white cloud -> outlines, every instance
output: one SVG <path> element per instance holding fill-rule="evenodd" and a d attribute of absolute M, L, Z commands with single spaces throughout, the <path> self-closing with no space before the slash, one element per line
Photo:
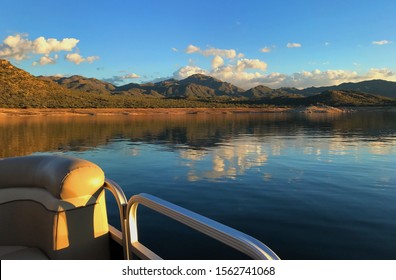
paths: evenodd
<path fill-rule="evenodd" d="M 288 43 L 287 46 L 287 48 L 300 48 L 302 45 L 299 43 Z"/>
<path fill-rule="evenodd" d="M 90 56 L 85 58 L 80 55 L 81 54 L 75 53 L 70 53 L 72 54 L 67 54 L 65 57 L 66 60 L 73 63 L 78 65 L 79 64 L 84 62 L 93 63 L 94 61 L 99 59 L 99 57 L 97 56 Z"/>
<path fill-rule="evenodd" d="M 47 55 L 40 57 L 40 59 L 39 60 L 32 63 L 33 66 L 37 66 L 38 64 L 42 66 L 49 64 L 55 64 L 59 56 L 57 54 L 53 56 L 55 57 L 50 57 Z"/>
<path fill-rule="evenodd" d="M 88 56 L 86 59 L 87 62 L 89 63 L 93 63 L 94 61 L 99 59 L 99 56 Z"/>
<path fill-rule="evenodd" d="M 46 38 L 42 36 L 30 41 L 27 34 L 17 34 L 15 35 L 11 35 L 5 38 L 0 46 L 0 58 L 13 59 L 19 61 L 28 59 L 32 56 L 42 55 L 38 60 L 32 63 L 34 65 L 44 65 L 57 63 L 58 55 L 50 56 L 54 53 L 63 52 L 72 52 L 77 46 L 79 40 L 75 38 L 65 38 L 60 40 L 53 38 Z M 100 58 L 96 56 L 89 56 L 85 58 L 76 53 L 70 53 L 65 56 L 67 60 L 77 64 L 84 62 L 91 63 Z"/>
<path fill-rule="evenodd" d="M 219 79 L 230 82 L 242 87 L 248 87 L 250 84 L 250 80 L 256 79 L 264 75 L 260 72 L 252 72 L 252 69 L 263 71 L 266 71 L 267 65 L 265 62 L 258 59 L 253 59 L 241 58 L 245 56 L 241 53 L 237 53 L 235 49 L 220 49 L 212 47 L 204 50 L 192 45 L 189 45 L 186 50 L 187 53 L 195 53 L 197 52 L 204 56 L 213 56 L 211 63 L 211 71 L 209 71 L 193 65 L 182 67 L 173 74 L 173 78 L 180 80 L 186 78 L 191 75 L 200 73 L 203 74 L 210 75 Z"/>
<path fill-rule="evenodd" d="M 18 34 L 14 36 L 8 36 L 3 42 L 3 44 L 0 44 L 0 58 L 3 58 L 14 59 L 18 61 L 22 60 L 27 58 L 30 53 L 33 53 L 33 49 L 32 42 L 26 39 L 27 35 L 22 34 Z"/>
<path fill-rule="evenodd" d="M 131 73 L 123 76 L 122 77 L 121 75 L 122 79 L 135 79 L 140 78 L 140 76 L 134 73 Z"/>
<path fill-rule="evenodd" d="M 271 48 L 267 47 L 265 47 L 261 49 L 260 48 L 260 52 L 267 53 L 271 52 Z"/>
<path fill-rule="evenodd" d="M 384 45 L 389 44 L 392 42 L 387 40 L 382 40 L 380 41 L 373 41 L 372 44 L 377 45 Z"/>
<path fill-rule="evenodd" d="M 243 71 L 246 69 L 257 69 L 265 71 L 267 67 L 267 65 L 265 62 L 258 59 L 241 59 L 237 61 L 236 68 L 239 71 Z"/>
<path fill-rule="evenodd" d="M 219 67 L 223 65 L 224 65 L 224 60 L 221 56 L 217 55 L 213 58 L 212 63 L 212 68 L 214 69 Z"/>
<path fill-rule="evenodd" d="M 227 67 L 223 67 L 211 72 L 210 75 L 219 79 L 223 81 L 226 81 L 236 85 L 237 86 L 247 89 L 252 87 L 258 85 L 258 83 L 254 81 L 265 75 L 259 72 L 252 72 L 238 71 L 235 67 L 229 66 L 225 66 Z"/>
<path fill-rule="evenodd" d="M 199 73 L 212 76 L 216 78 L 236 85 L 242 88 L 247 89 L 260 85 L 265 85 L 272 88 L 289 87 L 304 88 L 314 86 L 327 86 L 340 84 L 346 82 L 356 82 L 373 79 L 383 79 L 396 81 L 396 74 L 386 68 L 373 68 L 363 73 L 349 70 L 337 69 L 302 71 L 289 74 L 277 73 L 277 72 L 266 74 L 267 67 L 267 63 L 258 59 L 240 58 L 239 54 L 231 55 L 227 55 L 227 50 L 211 48 L 203 51 L 199 48 L 191 45 L 187 48 L 191 51 L 213 56 L 210 70 L 204 69 L 194 65 L 182 67 L 173 73 L 173 78 L 179 80 L 186 78 L 191 75 Z M 289 47 L 301 47 L 300 43 L 288 43 Z"/>
<path fill-rule="evenodd" d="M 268 75 L 263 75 L 254 80 L 250 80 L 251 85 L 258 84 L 264 84 L 272 88 L 289 87 L 304 88 L 314 86 L 325 86 L 336 85 L 347 82 L 358 82 L 366 80 L 379 79 L 383 79 L 396 81 L 396 74 L 390 70 L 385 68 L 379 69 L 373 68 L 365 73 L 359 73 L 355 71 L 345 70 L 337 69 L 339 70 L 327 70 L 323 71 L 316 69 L 317 70 L 299 72 L 289 75 L 278 73 L 272 73 Z"/>
<path fill-rule="evenodd" d="M 179 50 L 178 49 L 173 47 L 173 48 L 170 49 L 174 52 L 178 52 Z"/>
<path fill-rule="evenodd" d="M 47 55 L 53 52 L 67 51 L 71 51 L 75 48 L 79 41 L 80 40 L 78 40 L 74 38 L 66 38 L 59 41 L 56 39 L 52 38 L 46 39 L 47 38 L 41 36 L 32 42 L 34 47 L 35 53 L 41 54 L 45 54 Z"/>
<path fill-rule="evenodd" d="M 67 38 L 59 40 L 52 38 L 47 39 L 41 36 L 34 40 L 30 40 L 27 38 L 28 34 L 16 34 L 15 36 L 11 35 L 4 39 L 3 44 L 0 44 L 0 57 L 14 59 L 18 61 L 23 60 L 29 58 L 29 55 L 36 54 L 40 54 L 49 55 L 54 52 L 67 51 L 71 51 L 75 48 L 79 41 L 78 39 L 72 38 Z"/>
<path fill-rule="evenodd" d="M 395 80 L 396 73 L 395 73 L 390 70 L 386 68 L 371 68 L 366 74 L 365 80 L 366 79 L 380 79 Z"/>
<path fill-rule="evenodd" d="M 199 52 L 200 52 L 200 48 L 190 44 L 186 49 L 185 52 L 188 54 Z"/>
<path fill-rule="evenodd" d="M 178 80 L 184 79 L 194 74 L 203 74 L 208 75 L 209 73 L 209 72 L 199 67 L 193 66 L 184 66 L 186 67 L 182 67 L 175 72 L 173 74 L 173 78 L 177 79 Z"/>
<path fill-rule="evenodd" d="M 64 58 L 70 62 L 77 64 L 77 65 L 85 61 L 85 60 L 80 54 L 76 53 L 71 53 L 73 54 L 67 54 Z"/>
<path fill-rule="evenodd" d="M 186 66 L 181 68 L 175 72 L 173 78 L 180 80 L 186 78 L 191 75 L 199 73 L 212 76 L 223 81 L 226 81 L 242 88 L 247 89 L 260 85 L 265 85 L 272 88 L 288 87 L 305 88 L 313 86 L 324 86 L 337 85 L 346 82 L 358 82 L 366 80 L 379 79 L 383 79 L 396 81 L 396 74 L 387 68 L 373 68 L 365 73 L 359 73 L 355 71 L 343 70 L 332 70 L 332 69 L 323 71 L 318 69 L 310 71 L 303 71 L 290 74 L 285 74 L 274 72 L 269 74 L 265 74 L 261 72 L 246 72 L 234 65 L 225 65 L 209 71 L 198 67 Z"/>
<path fill-rule="evenodd" d="M 212 61 L 212 70 L 208 71 L 199 67 L 195 66 L 188 66 L 182 67 L 173 73 L 173 78 L 179 80 L 186 78 L 194 74 L 203 74 L 212 76 L 217 78 L 221 80 L 229 82 L 241 87 L 246 88 L 250 88 L 251 82 L 263 76 L 263 73 L 259 72 L 246 72 L 246 70 L 255 69 L 262 70 L 262 71 L 266 70 L 267 64 L 259 59 L 240 59 L 236 61 L 232 64 L 224 65 L 224 59 L 217 55 Z"/>
<path fill-rule="evenodd" d="M 198 47 L 190 44 L 186 49 L 185 52 L 188 54 L 195 53 L 199 53 L 203 55 L 204 56 L 219 56 L 223 58 L 232 59 L 238 57 L 238 58 L 243 57 L 243 54 L 237 54 L 236 50 L 232 49 L 226 49 L 210 48 L 203 50 L 202 50 Z"/>
<path fill-rule="evenodd" d="M 230 59 L 235 58 L 237 55 L 236 51 L 233 49 L 225 49 L 209 48 L 211 49 L 203 50 L 200 52 L 205 56 L 217 56 L 224 57 Z"/>

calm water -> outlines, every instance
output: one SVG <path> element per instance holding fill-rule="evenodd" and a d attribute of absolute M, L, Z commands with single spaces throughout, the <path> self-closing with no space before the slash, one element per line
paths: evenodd
<path fill-rule="evenodd" d="M 153 194 L 252 235 L 269 246 L 283 259 L 396 259 L 396 112 L 391 112 L 350 113 L 343 116 L 268 114 L 153 116 L 119 116 L 47 117 L 0 117 L 0 157 L 45 153 L 58 153 L 76 156 L 95 162 L 103 168 L 107 177 L 114 179 L 123 187 L 128 197 L 141 192 Z M 221 245 L 142 208 L 140 239 L 165 258 L 200 259 L 227 259 L 241 257 Z M 109 212 L 112 223 L 118 223 L 115 208 Z"/>

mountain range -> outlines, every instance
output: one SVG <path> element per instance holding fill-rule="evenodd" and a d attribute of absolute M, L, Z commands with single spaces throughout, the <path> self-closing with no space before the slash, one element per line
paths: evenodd
<path fill-rule="evenodd" d="M 136 96 L 142 96 L 146 95 L 158 97 L 181 98 L 212 98 L 224 96 L 229 97 L 254 99 L 267 98 L 271 98 L 283 96 L 305 97 L 319 94 L 326 91 L 354 91 L 387 97 L 396 98 L 396 82 L 381 80 L 372 80 L 353 83 L 343 83 L 339 85 L 319 87 L 312 87 L 301 89 L 286 87 L 275 89 L 262 85 L 257 86 L 248 90 L 245 90 L 227 82 L 224 82 L 213 77 L 201 74 L 194 74 L 185 79 L 181 80 L 171 79 L 155 83 L 147 83 L 143 84 L 131 83 L 120 86 L 116 86 L 106 82 L 93 78 L 88 78 L 80 76 L 63 77 L 47 76 L 39 76 L 38 79 L 46 81 L 52 81 L 68 89 L 76 89 L 84 92 L 106 94 L 126 94 Z"/>
<path fill-rule="evenodd" d="M 222 96 L 235 97 L 241 97 L 245 91 L 237 86 L 224 82 L 212 77 L 200 74 L 196 74 L 180 81 L 173 79 L 171 79 L 155 83 L 147 83 L 143 84 L 131 83 L 120 86 L 115 86 L 109 83 L 92 78 L 87 78 L 80 76 L 63 77 L 47 76 L 39 76 L 38 78 L 41 80 L 54 82 L 68 89 L 74 89 L 90 93 L 111 94 L 122 94 L 136 96 L 149 96 L 156 97 L 179 98 L 196 98 L 194 99 L 214 98 Z"/>
<path fill-rule="evenodd" d="M 282 88 L 274 89 L 261 85 L 245 90 L 227 82 L 222 81 L 213 77 L 201 74 L 195 74 L 182 80 L 169 79 L 161 82 L 140 84 L 134 83 L 118 86 L 97 79 L 74 75 L 69 77 L 43 76 L 34 76 L 25 71 L 14 66 L 6 60 L 0 60 L 0 101 L 9 98 L 25 98 L 30 95 L 39 96 L 66 96 L 77 92 L 79 96 L 72 98 L 77 99 L 86 98 L 108 100 L 112 96 L 161 98 L 170 99 L 202 100 L 207 101 L 219 100 L 232 102 L 283 105 L 306 105 L 320 103 L 335 106 L 372 105 L 396 105 L 396 82 L 381 80 L 373 80 L 354 83 L 344 83 L 336 86 L 318 87 L 312 87 L 304 89 L 290 88 Z"/>

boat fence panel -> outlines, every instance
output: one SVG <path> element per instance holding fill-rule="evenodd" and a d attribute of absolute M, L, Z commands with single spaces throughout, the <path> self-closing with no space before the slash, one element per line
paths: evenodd
<path fill-rule="evenodd" d="M 206 235 L 211 237 L 249 256 L 253 259 L 279 260 L 279 258 L 270 248 L 258 240 L 248 235 L 208 218 L 171 203 L 151 195 L 142 193 L 134 196 L 128 201 L 126 217 L 128 222 L 127 226 L 128 250 L 131 259 L 133 252 L 143 259 L 150 259 L 151 256 L 155 259 L 161 258 L 138 241 L 137 214 L 137 209 L 140 204 L 177 221 Z"/>

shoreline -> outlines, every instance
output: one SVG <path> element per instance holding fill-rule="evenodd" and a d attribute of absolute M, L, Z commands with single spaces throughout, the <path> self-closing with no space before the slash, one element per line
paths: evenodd
<path fill-rule="evenodd" d="M 364 107 L 342 108 L 327 106 L 308 106 L 304 107 L 299 107 L 295 108 L 291 107 L 250 108 L 83 108 L 79 109 L 73 108 L 31 108 L 27 109 L 13 108 L 0 108 L 0 117 L 17 116 L 90 116 L 123 115 L 127 116 L 150 115 L 203 115 L 238 114 L 243 113 L 247 114 L 268 113 L 281 113 L 326 114 L 335 114 L 352 112 L 356 111 L 389 110 L 396 110 L 396 107 Z"/>
<path fill-rule="evenodd" d="M 287 112 L 292 108 L 84 108 L 82 109 L 66 108 L 42 109 L 40 108 L 22 109 L 6 108 L 0 108 L 0 116 L 93 116 L 116 115 L 128 115 L 132 116 L 139 115 L 183 115 L 206 114 L 228 114 L 251 113 L 278 113 Z"/>

